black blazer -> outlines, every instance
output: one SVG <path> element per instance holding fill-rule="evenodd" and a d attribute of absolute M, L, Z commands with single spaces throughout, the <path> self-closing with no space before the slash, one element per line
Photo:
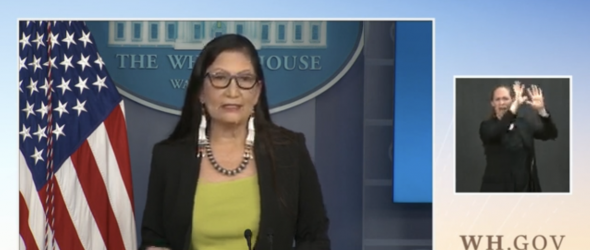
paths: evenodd
<path fill-rule="evenodd" d="M 296 240 L 296 250 L 330 250 L 330 241 L 328 237 L 328 221 L 320 185 L 316 171 L 306 147 L 304 135 L 300 133 L 295 133 L 282 128 L 273 128 L 271 133 L 273 140 L 282 138 L 287 139 L 285 143 L 272 147 L 276 169 L 272 168 L 270 156 L 261 141 L 265 139 L 256 134 L 254 149 L 260 190 L 261 215 L 257 240 L 253 250 L 280 250 L 293 249 L 293 241 Z M 201 159 L 196 156 L 196 143 L 188 142 L 160 142 L 153 147 L 151 167 L 146 201 L 141 230 L 142 239 L 140 249 L 152 246 L 168 247 L 174 250 L 186 250 L 190 248 L 192 221 L 192 213 Z M 282 204 L 272 183 L 276 183 L 283 198 Z M 276 180 L 273 180 L 273 171 L 276 175 Z M 246 239 L 243 248 L 247 249 Z"/>
<path fill-rule="evenodd" d="M 538 115 L 540 123 L 536 124 L 529 119 L 518 117 L 509 110 L 501 119 L 493 118 L 483 121 L 480 125 L 480 137 L 483 143 L 486 156 L 486 168 L 482 179 L 481 192 L 541 192 L 541 188 L 538 176 L 534 143 L 535 138 L 544 141 L 557 138 L 558 132 L 551 116 L 545 117 Z"/>

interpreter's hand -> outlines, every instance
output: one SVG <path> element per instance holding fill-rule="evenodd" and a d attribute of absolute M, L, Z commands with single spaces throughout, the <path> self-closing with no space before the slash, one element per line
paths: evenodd
<path fill-rule="evenodd" d="M 524 95 L 524 89 L 525 91 L 524 85 L 523 85 L 518 81 L 516 81 L 513 86 L 513 87 L 515 94 L 515 99 L 518 103 L 520 105 L 526 102 L 528 98 L 526 97 L 528 96 Z"/>
<path fill-rule="evenodd" d="M 521 105 L 527 101 L 527 96 L 522 95 L 524 91 L 524 87 L 519 81 L 515 81 L 513 85 L 513 90 L 515 94 L 515 98 L 510 107 L 511 112 L 515 114 L 520 106 Z"/>
<path fill-rule="evenodd" d="M 541 89 L 535 85 L 532 85 L 531 87 L 527 89 L 528 94 L 531 101 L 527 101 L 527 105 L 528 104 L 534 109 L 539 112 L 543 111 L 545 108 L 544 99 L 543 94 Z"/>

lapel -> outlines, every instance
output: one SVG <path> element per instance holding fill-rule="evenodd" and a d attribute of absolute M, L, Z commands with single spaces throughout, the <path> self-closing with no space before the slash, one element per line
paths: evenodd
<path fill-rule="evenodd" d="M 181 153 L 179 152 L 177 160 L 175 163 L 180 165 L 178 189 L 177 198 L 177 210 L 181 227 L 186 229 L 184 244 L 184 250 L 188 250 L 190 246 L 192 227 L 194 200 L 197 185 L 197 181 L 199 177 L 201 158 L 196 156 L 196 144 L 192 143 L 184 143 L 180 149 Z"/>
<path fill-rule="evenodd" d="M 253 249 L 258 250 L 269 249 L 267 234 L 273 230 L 271 222 L 275 219 L 276 208 L 272 205 L 277 203 L 276 202 L 273 189 L 272 165 L 269 156 L 261 145 L 261 140 L 260 136 L 256 136 L 254 148 L 255 149 L 254 154 L 256 161 L 258 178 L 260 201 L 260 206 L 261 210 L 260 213 L 259 232 Z"/>
<path fill-rule="evenodd" d="M 177 200 L 179 205 L 178 210 L 182 228 L 186 228 L 185 245 L 184 249 L 189 250 L 192 231 L 192 224 L 194 201 L 202 158 L 196 157 L 196 145 L 188 143 L 182 149 L 183 153 L 179 155 L 177 164 L 181 164 L 180 178 L 179 183 L 179 190 Z M 272 228 L 271 222 L 275 216 L 276 210 L 275 206 L 276 202 L 273 190 L 272 168 L 269 156 L 261 146 L 260 137 L 256 136 L 254 148 L 258 178 L 261 212 L 260 210 L 259 232 L 253 249 L 260 250 L 269 249 L 267 234 Z"/>

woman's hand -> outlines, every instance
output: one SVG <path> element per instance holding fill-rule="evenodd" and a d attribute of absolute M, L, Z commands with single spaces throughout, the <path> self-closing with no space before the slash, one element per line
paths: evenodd
<path fill-rule="evenodd" d="M 542 90 L 535 85 L 532 85 L 530 89 L 529 87 L 527 90 L 530 100 L 531 101 L 527 101 L 527 105 L 528 104 L 534 109 L 538 112 L 542 112 L 545 108 L 544 99 L 543 95 Z"/>
<path fill-rule="evenodd" d="M 515 98 L 510 107 L 511 112 L 515 115 L 518 109 L 523 103 L 527 102 L 527 96 L 522 95 L 524 91 L 524 87 L 519 81 L 515 81 L 513 85 L 513 90 L 515 94 Z"/>

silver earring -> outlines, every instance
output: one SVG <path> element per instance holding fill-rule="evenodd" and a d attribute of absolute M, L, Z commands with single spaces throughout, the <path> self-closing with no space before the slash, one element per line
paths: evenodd
<path fill-rule="evenodd" d="M 248 132 L 246 140 L 247 145 L 252 146 L 254 145 L 255 130 L 254 127 L 254 115 L 251 115 L 250 119 L 249 117 L 248 128 Z"/>
<path fill-rule="evenodd" d="M 206 118 L 204 105 L 203 103 L 202 110 L 201 120 L 200 123 L 198 137 L 198 142 L 199 148 L 198 157 L 202 157 L 204 153 L 205 147 L 208 143 L 208 140 L 206 134 L 207 121 Z"/>
<path fill-rule="evenodd" d="M 246 154 L 245 156 L 250 159 L 253 159 L 252 149 L 254 145 L 255 132 L 254 123 L 254 114 L 252 114 L 249 119 L 248 124 L 248 132 L 246 140 Z"/>

